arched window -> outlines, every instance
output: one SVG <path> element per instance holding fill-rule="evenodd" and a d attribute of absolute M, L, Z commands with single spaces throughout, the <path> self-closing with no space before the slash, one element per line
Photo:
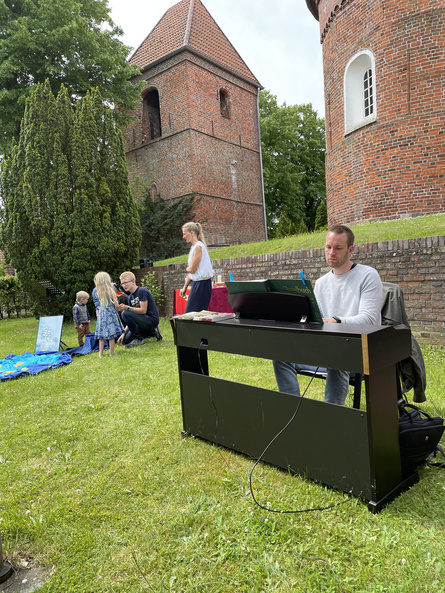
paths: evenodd
<path fill-rule="evenodd" d="M 373 53 L 368 50 L 362 50 L 355 55 L 349 62 L 346 68 L 344 78 L 344 100 L 345 132 L 346 134 L 360 127 L 368 124 L 376 120 L 376 99 L 375 76 L 375 61 Z"/>
<path fill-rule="evenodd" d="M 220 112 L 223 117 L 231 118 L 230 117 L 230 109 L 228 93 L 225 90 L 221 89 L 219 90 Z"/>
<path fill-rule="evenodd" d="M 162 134 L 161 126 L 160 109 L 159 94 L 157 90 L 153 89 L 146 94 L 143 100 L 142 123 L 142 136 L 143 140 L 152 140 L 161 136 Z"/>
<path fill-rule="evenodd" d="M 155 200 L 159 193 L 157 185 L 155 182 L 153 182 L 150 188 L 150 196 L 153 201 Z"/>

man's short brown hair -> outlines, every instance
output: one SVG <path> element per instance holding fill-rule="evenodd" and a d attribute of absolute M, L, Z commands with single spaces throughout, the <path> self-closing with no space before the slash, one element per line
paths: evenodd
<path fill-rule="evenodd" d="M 354 243 L 355 237 L 353 232 L 350 228 L 345 225 L 335 224 L 337 225 L 333 225 L 328 228 L 328 232 L 332 232 L 338 234 L 346 234 L 347 236 L 347 241 L 348 247 L 349 247 L 355 244 Z"/>

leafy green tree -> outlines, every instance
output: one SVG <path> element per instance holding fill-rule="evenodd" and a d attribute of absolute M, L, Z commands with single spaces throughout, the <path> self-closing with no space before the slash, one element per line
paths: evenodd
<path fill-rule="evenodd" d="M 148 190 L 139 210 L 142 233 L 140 252 L 141 258 L 148 258 L 154 261 L 165 259 L 186 253 L 189 249 L 182 237 L 182 226 L 194 217 L 191 214 L 195 196 L 187 196 L 173 202 L 167 202 L 158 195 L 153 200 Z"/>
<path fill-rule="evenodd" d="M 73 102 L 98 86 L 105 101 L 120 105 L 116 115 L 123 122 L 126 114 L 134 105 L 141 88 L 130 82 L 130 77 L 139 71 L 127 62 L 128 49 L 119 39 L 123 32 L 111 20 L 107 0 L 0 0 L 0 154 L 8 154 L 12 138 L 18 136 L 27 98 L 38 84 L 49 78 L 53 94 L 57 94 L 63 84 Z"/>
<path fill-rule="evenodd" d="M 116 278 L 121 271 L 136 264 L 141 235 L 138 211 L 131 193 L 121 131 L 114 121 L 109 107 L 104 104 L 97 89 L 90 92 L 72 108 L 66 89 L 62 86 L 56 100 L 48 82 L 37 87 L 27 104 L 18 143 L 14 145 L 11 154 L 2 167 L 4 210 L 0 237 L 8 260 L 17 270 L 20 279 L 28 294 L 36 296 L 36 281 L 47 280 L 71 297 L 63 312 L 70 313 L 75 292 L 80 289 L 92 289 L 94 273 L 103 269 Z"/>
<path fill-rule="evenodd" d="M 309 230 L 314 230 L 316 211 L 319 204 L 326 199 L 325 178 L 325 143 L 324 120 L 319 118 L 311 105 L 278 106 L 276 97 L 267 91 L 262 91 L 260 98 L 260 121 L 266 209 L 268 233 L 271 238 L 275 236 L 276 229 L 283 215 L 299 229 L 301 219 Z"/>

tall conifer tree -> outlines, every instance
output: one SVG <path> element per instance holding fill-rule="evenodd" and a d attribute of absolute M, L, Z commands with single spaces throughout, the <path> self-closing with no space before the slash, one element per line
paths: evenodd
<path fill-rule="evenodd" d="M 64 312 L 70 312 L 76 291 L 92 289 L 94 273 L 104 269 L 115 278 L 125 269 L 133 267 L 137 258 L 141 235 L 138 211 L 131 194 L 121 132 L 115 124 L 110 109 L 103 103 L 98 89 L 89 93 L 72 108 L 66 90 L 62 87 L 56 100 L 47 81 L 39 86 L 28 101 L 18 142 L 2 168 L 4 207 L 1 237 L 8 259 L 16 268 L 25 287 L 32 293 L 38 280 L 49 280 L 69 296 Z"/>

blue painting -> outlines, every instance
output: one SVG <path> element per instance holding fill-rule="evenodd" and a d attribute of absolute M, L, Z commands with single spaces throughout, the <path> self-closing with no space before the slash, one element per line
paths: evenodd
<path fill-rule="evenodd" d="M 47 352 L 55 352 L 59 351 L 64 315 L 56 316 L 42 317 L 39 319 L 39 323 L 35 349 L 34 353 Z"/>

